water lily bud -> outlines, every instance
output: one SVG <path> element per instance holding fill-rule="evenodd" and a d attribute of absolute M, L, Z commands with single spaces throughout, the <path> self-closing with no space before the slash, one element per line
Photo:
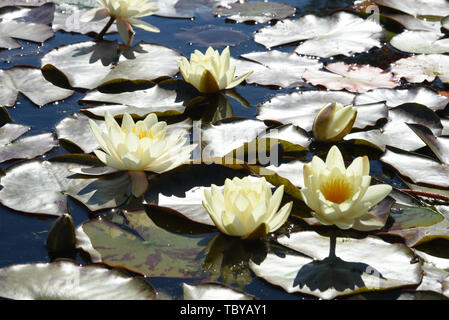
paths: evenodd
<path fill-rule="evenodd" d="M 316 140 L 324 142 L 334 142 L 339 141 L 350 132 L 357 116 L 357 109 L 351 105 L 345 106 L 339 103 L 329 103 L 321 109 L 315 118 L 312 131 Z"/>
<path fill-rule="evenodd" d="M 76 241 L 74 224 L 73 220 L 70 214 L 65 213 L 56 220 L 52 226 L 48 234 L 46 244 L 47 247 L 50 252 L 67 252 L 73 250 L 75 246 Z"/>
<path fill-rule="evenodd" d="M 225 48 L 220 55 L 217 49 L 215 52 L 210 46 L 204 54 L 197 50 L 192 55 L 191 53 L 190 61 L 184 57 L 178 63 L 183 79 L 195 87 L 199 92 L 208 94 L 217 92 L 221 90 L 233 88 L 245 80 L 252 72 L 252 71 L 240 76 L 235 77 L 236 66 L 231 67 L 230 62 L 230 52 L 229 47 Z"/>
<path fill-rule="evenodd" d="M 186 145 L 188 132 L 184 130 L 178 130 L 169 135 L 166 135 L 167 123 L 163 121 L 159 122 L 157 117 L 154 113 L 149 115 L 142 121 L 134 122 L 133 118 L 127 113 L 124 114 L 121 126 L 120 127 L 111 114 L 107 112 L 105 118 L 107 132 L 103 132 L 94 121 L 90 120 L 90 125 L 92 132 L 100 146 L 102 150 L 93 150 L 97 157 L 107 166 L 120 170 L 129 171 L 132 182 L 132 192 L 134 196 L 138 197 L 144 193 L 149 185 L 146 176 L 142 171 L 149 171 L 157 173 L 165 172 L 177 167 L 186 162 L 190 159 L 191 152 L 196 146 L 195 144 L 191 145 Z"/>
<path fill-rule="evenodd" d="M 284 191 L 284 186 L 279 187 L 272 195 L 270 186 L 263 177 L 257 183 L 253 184 L 248 177 L 242 179 L 236 178 L 231 179 L 226 179 L 223 192 L 215 185 L 211 185 L 211 190 L 205 190 L 205 200 L 203 204 L 218 229 L 225 234 L 251 240 L 260 238 L 278 229 L 285 223 L 292 209 L 292 202 L 286 204 L 279 210 Z"/>
<path fill-rule="evenodd" d="M 324 163 L 319 157 L 314 156 L 311 163 L 304 165 L 304 183 L 305 187 L 300 190 L 304 201 L 308 207 L 312 209 L 315 217 L 324 225 L 335 225 L 342 229 L 348 229 L 360 224 L 369 225 L 372 216 L 367 211 L 386 197 L 392 189 L 391 185 L 384 184 L 370 185 L 371 178 L 369 174 L 370 167 L 368 157 L 366 156 L 356 158 L 346 169 L 342 155 L 337 147 L 333 146 L 330 150 Z"/>

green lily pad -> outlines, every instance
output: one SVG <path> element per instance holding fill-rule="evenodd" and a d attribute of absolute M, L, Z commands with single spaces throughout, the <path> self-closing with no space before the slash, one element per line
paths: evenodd
<path fill-rule="evenodd" d="M 92 178 L 76 176 L 71 172 L 71 168 L 88 167 L 77 163 L 38 161 L 29 161 L 7 168 L 5 176 L 1 178 L 0 203 L 12 209 L 28 213 L 54 215 L 59 216 L 67 212 L 67 194 L 76 199 L 93 211 L 108 208 L 117 207 L 128 199 L 130 180 L 127 172 L 121 172 L 116 175 L 109 175 L 105 177 L 98 177 Z"/>
<path fill-rule="evenodd" d="M 255 300 L 256 298 L 245 293 L 219 283 L 204 283 L 197 285 L 190 285 L 183 282 L 182 286 L 184 294 L 184 300 Z"/>
<path fill-rule="evenodd" d="M 135 272 L 151 277 L 165 277 L 194 278 L 202 276 L 200 254 L 203 248 L 199 245 L 200 239 L 169 232 L 157 226 L 149 217 L 145 211 L 124 211 L 128 225 L 118 225 L 110 222 L 106 219 L 96 219 L 84 223 L 76 230 L 77 240 L 77 246 L 90 254 L 92 260 L 96 262 L 102 262 L 112 266 L 123 267 Z"/>
<path fill-rule="evenodd" d="M 158 295 L 149 283 L 142 278 L 132 277 L 121 271 L 108 269 L 100 265 L 81 266 L 71 261 L 63 260 L 51 263 L 35 263 L 10 266 L 0 269 L 0 296 L 7 299 L 26 300 L 155 300 Z"/>
<path fill-rule="evenodd" d="M 449 98 L 425 87 L 415 87 L 417 88 L 405 89 L 375 89 L 359 95 L 355 97 L 355 105 L 364 104 L 369 104 L 384 101 L 389 108 L 393 108 L 406 103 L 412 103 L 424 105 L 434 111 L 444 110 L 449 103 Z"/>
<path fill-rule="evenodd" d="M 296 10 L 293 6 L 284 3 L 268 2 L 257 1 L 253 2 L 235 3 L 230 4 L 225 7 L 219 7 L 215 10 L 215 14 L 219 16 L 225 16 L 227 19 L 239 22 L 253 21 L 259 23 L 264 23 L 273 20 L 281 20 L 289 17 L 295 14 Z"/>
<path fill-rule="evenodd" d="M 337 12 L 330 16 L 324 17 L 320 17 L 313 15 L 307 15 L 295 20 L 284 20 L 277 23 L 276 25 L 262 28 L 255 34 L 255 41 L 263 45 L 268 48 L 304 40 L 307 40 L 298 46 L 294 51 L 300 54 L 324 57 L 329 57 L 337 55 L 350 55 L 368 50 L 374 47 L 381 47 L 380 40 L 383 33 L 382 27 L 376 22 L 369 20 L 365 20 L 355 15 L 344 12 Z"/>
<path fill-rule="evenodd" d="M 89 42 L 76 43 L 53 49 L 42 58 L 41 63 L 43 71 L 56 71 L 62 74 L 67 80 L 71 87 L 80 88 L 92 89 L 109 82 L 117 80 L 152 80 L 166 76 L 172 76 L 179 72 L 177 62 L 181 56 L 178 52 L 163 46 L 141 42 L 118 57 L 117 52 L 117 44 L 113 42 Z"/>
<path fill-rule="evenodd" d="M 356 96 L 352 93 L 333 91 L 302 91 L 289 94 L 277 95 L 270 100 L 259 105 L 257 118 L 263 120 L 274 120 L 286 124 L 290 123 L 303 129 L 310 132 L 312 130 L 313 122 L 317 113 L 327 104 L 336 102 L 345 105 L 353 105 Z M 383 102 L 375 102 L 377 103 L 362 105 L 356 105 L 358 113 L 354 124 L 354 128 L 362 129 L 368 126 L 374 126 L 378 120 L 388 116 L 388 110 Z"/>
<path fill-rule="evenodd" d="M 288 53 L 275 50 L 264 52 L 254 52 L 242 55 L 241 57 L 250 61 L 236 59 L 232 59 L 232 63 L 236 64 L 236 74 L 243 74 L 252 71 L 254 72 L 244 80 L 248 83 L 256 83 L 260 85 L 267 85 L 278 86 L 285 88 L 300 86 L 306 86 L 301 76 L 306 69 L 319 69 L 324 65 L 317 60 L 306 57 L 302 57 L 294 53 Z"/>
<path fill-rule="evenodd" d="M 314 295 L 323 299 L 332 299 L 338 296 L 363 292 L 382 290 L 420 284 L 422 277 L 422 270 L 420 264 L 411 264 L 410 262 L 414 257 L 413 252 L 403 244 L 391 244 L 373 236 L 369 236 L 363 239 L 337 237 L 336 250 L 337 259 L 326 258 L 329 252 L 329 238 L 310 231 L 291 234 L 278 239 L 279 243 L 308 256 L 297 255 L 287 252 L 283 258 L 273 254 L 268 254 L 266 259 L 261 264 L 250 263 L 251 269 L 260 277 L 275 285 L 280 286 L 289 293 L 298 292 Z"/>
<path fill-rule="evenodd" d="M 352 133 L 348 134 L 344 139 L 348 141 L 354 140 L 358 143 L 366 143 L 374 146 L 384 151 L 387 146 L 391 146 L 405 150 L 410 151 L 416 150 L 426 145 L 420 138 L 413 134 L 407 123 L 419 123 L 424 124 L 437 134 L 442 133 L 442 125 L 437 115 L 431 110 L 423 105 L 415 104 L 404 104 L 395 108 L 389 110 L 388 115 L 388 122 L 380 129 L 376 129 Z"/>
<path fill-rule="evenodd" d="M 72 95 L 73 91 L 60 88 L 45 80 L 40 70 L 32 67 L 15 67 L 5 70 L 0 70 L 0 81 L 2 85 L 0 88 L 0 105 L 10 106 L 14 106 L 19 92 L 23 94 L 38 106 L 42 106 L 48 103 L 64 99 Z M 45 95 L 41 93 L 45 91 Z"/>

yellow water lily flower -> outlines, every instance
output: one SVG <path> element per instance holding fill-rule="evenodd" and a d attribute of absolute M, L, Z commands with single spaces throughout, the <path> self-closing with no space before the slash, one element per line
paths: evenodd
<path fill-rule="evenodd" d="M 266 180 L 262 178 L 256 183 L 252 183 L 248 177 L 241 179 L 236 177 L 231 180 L 226 178 L 223 193 L 214 183 L 209 190 L 204 191 L 205 200 L 203 204 L 217 228 L 223 233 L 232 236 L 240 237 L 246 239 L 256 239 L 261 237 L 280 228 L 286 221 L 292 209 L 292 202 L 287 203 L 279 210 L 284 191 L 284 186 L 279 187 L 272 195 L 271 189 Z"/>
<path fill-rule="evenodd" d="M 93 120 L 89 119 L 91 129 L 102 150 L 93 150 L 96 155 L 105 165 L 120 170 L 129 171 L 132 181 L 132 192 L 135 196 L 139 196 L 145 192 L 148 186 L 148 181 L 144 171 L 149 171 L 157 173 L 162 173 L 175 168 L 186 162 L 190 159 L 191 152 L 197 145 L 186 145 L 188 132 L 180 130 L 174 132 L 166 136 L 167 122 L 159 121 L 155 114 L 150 114 L 142 121 L 135 123 L 132 117 L 128 113 L 124 113 L 121 126 L 119 125 L 111 114 L 107 112 L 105 118 L 107 132 L 103 132 Z"/>
<path fill-rule="evenodd" d="M 304 183 L 305 187 L 301 190 L 302 197 L 307 206 L 313 210 L 315 218 L 325 225 L 335 225 L 342 229 L 348 229 L 358 225 L 369 225 L 370 216 L 368 210 L 385 198 L 393 188 L 389 185 L 385 184 L 379 184 L 370 186 L 371 178 L 369 174 L 369 161 L 367 156 L 355 158 L 350 166 L 346 169 L 342 155 L 337 147 L 333 146 L 329 151 L 325 162 L 315 155 L 313 158 L 311 164 L 304 164 Z"/>
<path fill-rule="evenodd" d="M 96 8 L 88 11 L 82 15 L 80 21 L 85 22 L 102 20 L 108 16 L 116 20 L 117 28 L 124 43 L 129 46 L 132 41 L 134 33 L 132 26 L 151 32 L 161 32 L 158 28 L 141 20 L 137 19 L 137 18 L 151 15 L 155 13 L 159 10 L 155 5 L 155 3 L 147 0 L 97 0 L 98 3 L 104 7 L 102 8 Z"/>
<path fill-rule="evenodd" d="M 230 62 L 230 51 L 228 46 L 221 52 L 221 56 L 217 49 L 216 51 L 210 46 L 204 54 L 197 50 L 190 56 L 190 61 L 183 57 L 178 63 L 182 77 L 187 82 L 194 86 L 199 92 L 208 94 L 217 92 L 221 90 L 234 88 L 246 79 L 252 72 L 252 71 L 242 75 L 235 77 L 236 66 L 231 67 Z"/>
<path fill-rule="evenodd" d="M 357 113 L 357 109 L 351 105 L 345 106 L 339 103 L 329 103 L 321 109 L 315 118 L 312 131 L 314 136 L 318 141 L 327 142 L 334 142 L 339 141 L 350 132 L 356 119 Z"/>

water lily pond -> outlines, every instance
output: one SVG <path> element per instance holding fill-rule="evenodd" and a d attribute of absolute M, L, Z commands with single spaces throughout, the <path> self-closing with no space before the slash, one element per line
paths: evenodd
<path fill-rule="evenodd" d="M 338 0 L 237 1 L 233 0 L 0 0 L 0 248 L 0 299 L 106 299 L 193 300 L 208 299 L 235 300 L 384 299 L 447 299 L 449 279 L 449 3 L 445 0 Z"/>

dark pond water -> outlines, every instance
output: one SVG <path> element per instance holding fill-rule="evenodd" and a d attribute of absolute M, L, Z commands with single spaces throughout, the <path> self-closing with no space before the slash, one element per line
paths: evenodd
<path fill-rule="evenodd" d="M 50 261 L 45 243 L 48 232 L 55 218 L 23 214 L 11 210 L 0 205 L 0 268 L 13 264 Z M 144 18 L 144 20 L 160 28 L 162 32 L 158 34 L 150 33 L 137 29 L 134 44 L 142 40 L 165 45 L 180 52 L 185 56 L 189 56 L 194 49 L 205 50 L 205 47 L 192 45 L 177 35 L 182 29 L 202 26 L 213 25 L 241 31 L 248 35 L 250 39 L 230 49 L 232 56 L 237 57 L 242 54 L 257 51 L 265 51 L 264 47 L 253 41 L 253 34 L 261 25 L 228 22 L 223 18 L 214 17 L 211 13 L 200 13 L 194 20 L 161 18 L 153 16 Z M 80 110 L 78 101 L 84 94 L 78 92 L 66 100 L 47 105 L 39 109 L 21 94 L 15 108 L 8 108 L 14 122 L 33 127 L 26 135 L 32 135 L 48 132 L 55 132 L 55 125 L 64 118 Z M 57 32 L 55 36 L 40 46 L 23 42 L 24 49 L 8 50 L 0 51 L 0 68 L 4 69 L 17 65 L 30 65 L 39 67 L 41 58 L 51 49 L 61 45 L 90 40 L 88 36 L 61 32 Z M 235 116 L 254 118 L 257 111 L 257 104 L 265 101 L 278 94 L 291 92 L 296 89 L 279 90 L 253 85 L 246 85 L 237 87 L 238 93 L 249 101 L 252 107 L 248 110 L 232 99 L 230 101 Z M 271 2 L 282 2 L 294 5 L 297 10 L 296 17 L 310 13 L 325 15 L 338 8 L 351 8 L 353 0 L 336 1 L 332 0 L 291 0 L 275 1 Z M 263 279 L 255 279 L 244 289 L 249 293 L 256 295 L 261 298 L 280 299 L 296 299 L 301 296 L 287 295 L 283 290 L 267 285 Z M 179 299 L 182 295 L 180 284 L 184 279 L 160 278 L 162 279 L 150 279 L 151 283 Z M 93 216 L 87 209 L 74 200 L 69 199 L 69 209 L 74 219 L 76 227 Z M 60 146 L 45 156 L 47 158 L 59 154 L 68 153 Z M 118 34 L 107 35 L 106 39 L 119 39 Z M 280 50 L 288 51 L 294 47 L 282 46 Z M 1 164 L 5 170 L 12 162 Z M 78 257 L 79 262 L 84 262 Z"/>

